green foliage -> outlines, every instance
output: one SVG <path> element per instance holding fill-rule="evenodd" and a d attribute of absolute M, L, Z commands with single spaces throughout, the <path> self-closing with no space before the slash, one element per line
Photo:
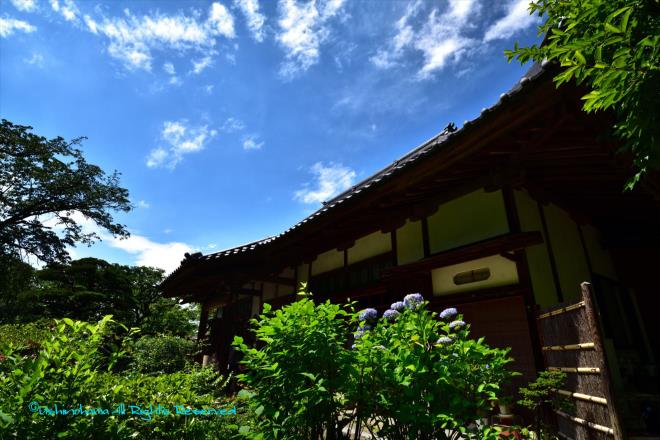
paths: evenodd
<path fill-rule="evenodd" d="M 592 89 L 583 98 L 585 111 L 590 112 L 609 109 L 615 110 L 618 118 L 614 131 L 624 143 L 624 150 L 632 153 L 636 174 L 630 180 L 626 188 L 631 189 L 648 169 L 660 170 L 660 126 L 657 119 L 658 104 L 660 100 L 660 7 L 657 0 L 533 0 L 530 5 L 530 13 L 545 17 L 546 21 L 539 28 L 539 33 L 547 36 L 542 46 L 520 47 L 516 44 L 513 50 L 505 52 L 510 62 L 514 57 L 522 62 L 547 60 L 558 62 L 563 70 L 554 78 L 557 85 L 573 80 L 579 83 L 584 83 Z"/>
<path fill-rule="evenodd" d="M 362 418 L 372 420 L 379 430 L 373 433 L 379 438 L 395 439 L 486 438 L 497 433 L 469 426 L 476 420 L 488 412 L 492 404 L 500 395 L 500 386 L 514 374 L 505 368 L 512 361 L 507 351 L 488 347 L 482 338 L 475 340 L 469 338 L 469 325 L 451 325 L 463 322 L 460 315 L 443 320 L 420 304 L 417 309 L 405 308 L 393 323 L 381 318 L 373 329 L 365 332 L 355 343 L 356 366 L 359 372 L 349 398 L 356 403 L 357 414 L 363 413 Z"/>
<path fill-rule="evenodd" d="M 155 335 L 163 333 L 184 337 L 192 336 L 195 328 L 194 321 L 199 315 L 195 307 L 181 307 L 175 299 L 163 298 L 158 287 L 163 278 L 163 271 L 157 268 L 112 264 L 97 258 L 85 258 L 66 263 L 51 263 L 38 272 L 19 260 L 5 257 L 14 279 L 26 279 L 22 282 L 3 282 L 3 269 L 0 265 L 0 291 L 6 290 L 7 295 L 0 296 L 0 318 L 0 322 L 28 322 L 42 317 L 59 319 L 64 317 L 93 323 L 109 313 L 127 327 L 140 327 L 143 334 Z M 18 277 L 26 265 L 26 275 Z"/>
<path fill-rule="evenodd" d="M 133 368 L 137 371 L 145 373 L 173 373 L 179 371 L 184 370 L 191 361 L 192 356 L 196 353 L 196 342 L 175 336 L 162 335 L 160 336 L 145 336 L 138 339 L 133 345 L 131 351 L 131 356 L 133 360 Z"/>
<path fill-rule="evenodd" d="M 35 269 L 28 264 L 23 262 L 18 258 L 8 255 L 4 255 L 0 251 L 0 323 L 5 322 L 14 322 L 19 315 L 24 311 L 25 303 L 21 295 L 33 286 L 35 279 Z"/>
<path fill-rule="evenodd" d="M 18 351 L 14 343 L 0 345 L 0 438 L 34 439 L 49 438 L 96 439 L 219 439 L 243 438 L 255 430 L 254 417 L 249 410 L 248 397 L 229 398 L 219 395 L 227 381 L 211 368 L 192 367 L 173 373 L 150 375 L 130 371 L 119 374 L 112 374 L 114 363 L 124 355 L 122 346 L 118 345 L 108 354 L 103 353 L 108 337 L 117 332 L 109 316 L 95 325 L 67 319 L 58 322 L 50 338 L 43 339 L 38 355 L 26 355 Z M 173 411 L 174 404 L 194 408 L 231 408 L 236 405 L 237 415 L 217 416 L 193 415 L 131 415 L 128 405 L 138 405 L 145 409 L 159 404 Z M 81 404 L 85 408 L 114 408 L 122 402 L 128 407 L 126 415 L 48 415 L 31 413 L 27 407 L 32 401 L 51 408 L 56 404 L 67 409 Z"/>
<path fill-rule="evenodd" d="M 514 374 L 505 368 L 511 361 L 507 350 L 491 349 L 482 340 L 469 339 L 469 327 L 461 322 L 452 324 L 427 310 L 424 303 L 401 312 L 393 321 L 374 318 L 375 310 L 359 314 L 352 311 L 352 303 L 345 307 L 329 303 L 315 304 L 308 293 L 303 299 L 274 312 L 266 305 L 263 315 L 251 322 L 257 338 L 257 347 L 248 347 L 239 336 L 233 342 L 243 354 L 243 363 L 248 370 L 238 378 L 256 393 L 252 400 L 256 414 L 264 419 L 260 423 L 264 438 L 275 439 L 327 438 L 332 439 L 359 438 L 359 433 L 366 429 L 375 438 L 400 439 L 470 438 L 497 438 L 497 431 L 474 427 L 474 422 L 485 415 L 499 395 L 501 384 Z M 356 334 L 355 344 L 349 349 L 351 335 L 361 321 L 361 328 Z"/>
<path fill-rule="evenodd" d="M 77 244 L 90 244 L 99 238 L 97 234 L 83 231 L 80 219 L 72 214 L 77 213 L 115 236 L 126 237 L 128 233 L 123 225 L 116 223 L 112 216 L 111 211 L 127 211 L 131 209 L 127 190 L 119 186 L 119 173 L 107 174 L 97 166 L 87 163 L 79 147 L 84 138 L 77 138 L 69 142 L 60 137 L 49 139 L 31 133 L 32 127 L 16 125 L 4 119 L 0 125 L 0 213 L 0 254 L 16 256 L 31 255 L 45 262 L 64 261 L 69 258 L 65 247 Z M 57 225 L 62 231 L 58 234 L 52 227 Z M 52 224 L 44 224 L 47 219 Z"/>
<path fill-rule="evenodd" d="M 345 403 L 340 394 L 349 380 L 350 366 L 350 353 L 344 346 L 350 334 L 347 322 L 351 315 L 346 309 L 328 302 L 317 305 L 308 297 L 274 312 L 266 303 L 262 316 L 251 321 L 259 343 L 264 345 L 259 349 L 248 347 L 241 337 L 236 337 L 234 343 L 244 355 L 243 363 L 250 368 L 246 374 L 239 375 L 239 379 L 256 393 L 252 399 L 256 415 L 263 417 L 261 428 L 267 438 L 307 439 L 318 438 L 325 430 L 328 438 L 339 438 L 341 430 L 340 412 Z"/>
<path fill-rule="evenodd" d="M 20 351 L 24 350 L 32 352 L 38 351 L 41 347 L 42 341 L 49 340 L 55 328 L 55 322 L 46 318 L 41 320 L 25 324 L 6 324 L 0 325 L 0 345 L 3 344 L 7 345 L 12 344 L 15 348 L 15 350 Z"/>
<path fill-rule="evenodd" d="M 540 436 L 541 432 L 550 430 L 552 424 L 548 423 L 544 423 L 544 409 L 561 409 L 565 411 L 569 409 L 570 402 L 563 396 L 556 393 L 555 390 L 563 388 L 566 378 L 566 374 L 560 371 L 551 370 L 546 370 L 541 372 L 537 378 L 526 387 L 520 388 L 519 393 L 522 399 L 518 401 L 518 404 L 534 412 L 535 416 L 535 432 Z"/>

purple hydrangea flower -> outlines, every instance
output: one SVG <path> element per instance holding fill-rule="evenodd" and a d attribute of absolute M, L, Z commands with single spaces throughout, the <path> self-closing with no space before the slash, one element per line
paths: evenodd
<path fill-rule="evenodd" d="M 359 313 L 359 320 L 362 321 L 368 320 L 372 320 L 377 318 L 378 314 L 376 310 L 372 308 L 368 308 Z"/>
<path fill-rule="evenodd" d="M 406 305 L 401 301 L 397 301 L 391 305 L 391 309 L 398 312 L 403 312 L 403 311 L 406 307 Z"/>
<path fill-rule="evenodd" d="M 384 318 L 390 321 L 393 321 L 397 319 L 400 314 L 397 310 L 389 309 L 385 311 L 383 315 Z"/>
<path fill-rule="evenodd" d="M 450 319 L 456 316 L 458 313 L 456 308 L 447 308 L 440 313 L 440 318 L 445 319 Z"/>
<path fill-rule="evenodd" d="M 448 336 L 441 336 L 436 342 L 437 344 L 441 344 L 444 345 L 449 344 L 453 342 L 453 338 L 452 338 Z"/>
<path fill-rule="evenodd" d="M 462 327 L 466 325 L 466 324 L 464 321 L 460 320 L 455 320 L 450 323 L 449 326 L 450 329 L 454 329 Z"/>
<path fill-rule="evenodd" d="M 420 307 L 420 306 L 424 300 L 423 296 L 421 294 L 417 293 L 413 293 L 405 296 L 403 301 L 406 306 L 410 309 L 414 310 Z"/>

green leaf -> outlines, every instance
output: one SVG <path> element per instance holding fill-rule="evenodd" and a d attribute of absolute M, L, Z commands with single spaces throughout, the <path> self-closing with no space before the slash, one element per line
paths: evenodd
<path fill-rule="evenodd" d="M 618 34 L 623 32 L 620 29 L 609 23 L 605 23 L 605 28 L 609 31 L 613 33 L 617 33 Z"/>

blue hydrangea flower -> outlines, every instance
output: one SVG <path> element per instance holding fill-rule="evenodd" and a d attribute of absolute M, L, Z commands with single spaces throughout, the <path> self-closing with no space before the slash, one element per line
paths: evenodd
<path fill-rule="evenodd" d="M 393 303 L 390 308 L 395 311 L 399 312 L 403 312 L 403 311 L 406 307 L 406 305 L 401 301 L 396 301 L 398 302 Z"/>
<path fill-rule="evenodd" d="M 400 314 L 397 310 L 389 309 L 385 311 L 383 315 L 384 318 L 390 321 L 393 321 L 397 319 Z"/>
<path fill-rule="evenodd" d="M 448 336 L 441 336 L 436 342 L 437 344 L 441 344 L 444 345 L 449 344 L 453 342 L 453 338 L 452 338 Z"/>
<path fill-rule="evenodd" d="M 364 335 L 365 332 L 363 330 L 359 329 L 354 333 L 354 337 L 356 340 L 360 338 Z"/>
<path fill-rule="evenodd" d="M 359 313 L 359 320 L 361 321 L 372 320 L 377 318 L 378 314 L 376 310 L 372 308 L 368 308 Z"/>
<path fill-rule="evenodd" d="M 403 301 L 406 306 L 410 309 L 414 310 L 420 307 L 421 303 L 425 300 L 421 294 L 417 293 L 413 293 L 405 296 Z"/>
<path fill-rule="evenodd" d="M 354 344 L 352 344 L 351 349 L 354 349 L 352 350 L 356 349 L 356 345 Z"/>
<path fill-rule="evenodd" d="M 440 313 L 440 318 L 445 319 L 450 319 L 456 316 L 458 313 L 456 308 L 447 308 Z"/>
<path fill-rule="evenodd" d="M 455 320 L 450 323 L 449 326 L 450 329 L 454 329 L 462 327 L 466 325 L 466 324 L 464 321 L 460 320 Z"/>

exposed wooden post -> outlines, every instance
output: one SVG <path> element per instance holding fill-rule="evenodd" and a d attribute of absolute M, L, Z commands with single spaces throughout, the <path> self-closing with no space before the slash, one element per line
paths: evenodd
<path fill-rule="evenodd" d="M 602 387 L 602 392 L 608 402 L 608 410 L 615 439 L 624 439 L 624 434 L 619 420 L 611 382 L 611 377 L 607 362 L 607 356 L 605 352 L 601 337 L 602 333 L 598 313 L 594 299 L 591 284 L 584 281 L 581 285 L 582 296 L 585 304 L 585 312 L 591 328 L 592 339 L 595 344 L 594 349 L 601 354 L 598 358 L 601 364 L 596 366 L 602 373 L 604 380 L 601 381 Z"/>
<path fill-rule="evenodd" d="M 206 338 L 206 330 L 208 322 L 208 317 L 209 307 L 207 302 L 202 303 L 198 333 L 197 340 L 200 341 Z"/>

